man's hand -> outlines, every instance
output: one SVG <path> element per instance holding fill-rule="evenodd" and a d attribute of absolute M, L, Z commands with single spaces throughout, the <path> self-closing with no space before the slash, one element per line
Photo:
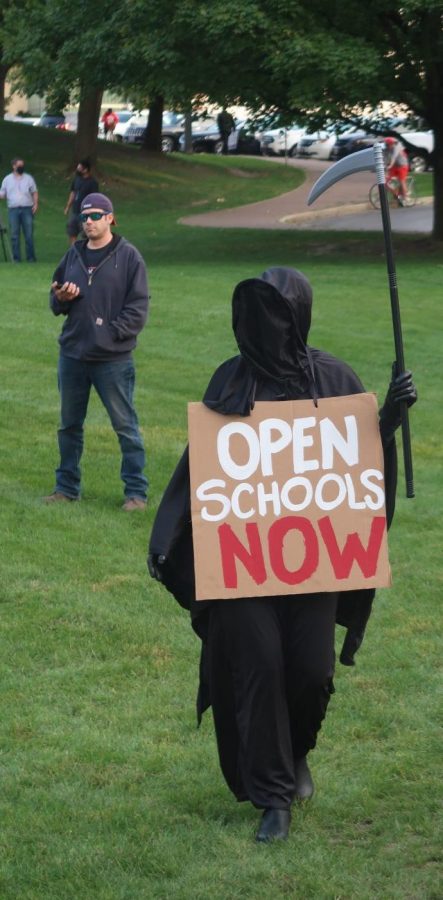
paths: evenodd
<path fill-rule="evenodd" d="M 163 580 L 163 573 L 162 569 L 166 559 L 165 555 L 152 554 L 148 554 L 147 564 L 150 576 L 160 582 L 164 581 Z"/>
<path fill-rule="evenodd" d="M 75 300 L 80 294 L 80 288 L 74 283 L 67 281 L 61 285 L 56 282 L 52 282 L 51 288 L 59 302 L 67 302 Z"/>
<path fill-rule="evenodd" d="M 32 214 L 35 215 L 37 213 L 38 209 L 38 204 L 33 204 L 32 209 Z"/>

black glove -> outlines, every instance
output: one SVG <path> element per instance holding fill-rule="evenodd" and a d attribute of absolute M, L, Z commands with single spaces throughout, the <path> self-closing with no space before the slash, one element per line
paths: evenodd
<path fill-rule="evenodd" d="M 167 558 L 163 555 L 155 554 L 148 554 L 147 564 L 150 576 L 160 582 L 164 581 L 163 580 L 163 575 L 162 568 Z"/>
<path fill-rule="evenodd" d="M 406 402 L 408 407 L 412 406 L 417 400 L 417 393 L 416 388 L 412 380 L 412 372 L 406 371 L 397 376 L 397 365 L 394 361 L 392 368 L 392 377 L 384 403 L 379 413 L 380 423 L 380 433 L 383 441 L 387 442 L 392 439 L 396 430 L 401 425 L 401 402 Z"/>

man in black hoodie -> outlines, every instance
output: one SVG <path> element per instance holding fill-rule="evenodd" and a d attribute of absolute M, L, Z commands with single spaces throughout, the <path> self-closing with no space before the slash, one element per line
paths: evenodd
<path fill-rule="evenodd" d="M 181 605 L 190 609 L 193 627 L 203 641 L 198 712 L 212 705 L 221 768 L 230 789 L 239 801 L 248 800 L 264 812 L 256 840 L 263 842 L 288 837 L 292 801 L 307 800 L 315 790 L 307 761 L 307 753 L 313 749 L 330 699 L 334 666 L 334 633 L 336 621 L 348 628 L 340 660 L 350 666 L 361 642 L 374 595 L 374 590 L 321 593 L 196 602 L 193 564 L 188 451 L 186 450 L 163 496 L 152 530 L 148 561 L 150 574 L 164 583 Z M 240 354 L 222 364 L 214 373 L 203 399 L 207 407 L 223 415 L 248 416 L 256 401 L 302 400 L 356 394 L 365 390 L 351 367 L 330 355 L 306 345 L 311 319 L 312 289 L 304 274 L 288 268 L 271 268 L 259 277 L 240 282 L 233 294 L 233 327 Z M 411 404 L 417 399 L 410 372 L 393 378 L 379 419 L 385 462 L 387 521 L 392 520 L 396 482 L 396 453 L 394 433 L 400 423 L 400 400 Z"/>
<path fill-rule="evenodd" d="M 54 314 L 67 316 L 59 339 L 60 349 L 58 375 L 61 404 L 61 421 L 58 433 L 60 459 L 54 492 L 44 499 L 47 503 L 75 501 L 80 497 L 80 463 L 83 447 L 83 426 L 86 416 L 91 387 L 95 388 L 108 413 L 112 425 L 118 437 L 122 454 L 121 477 L 124 483 L 125 501 L 122 508 L 129 511 L 145 508 L 148 482 L 144 473 L 145 451 L 133 402 L 135 372 L 132 354 L 138 334 L 145 325 L 148 309 L 148 291 L 145 264 L 139 252 L 123 238 L 112 233 L 111 228 L 115 223 L 112 203 L 104 194 L 92 193 L 83 198 L 79 217 L 87 239 L 77 241 L 65 255 L 55 271 L 50 295 L 50 306 Z"/>

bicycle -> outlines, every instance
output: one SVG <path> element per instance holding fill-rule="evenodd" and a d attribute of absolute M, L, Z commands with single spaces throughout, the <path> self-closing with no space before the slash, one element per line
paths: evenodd
<path fill-rule="evenodd" d="M 410 173 L 406 180 L 406 186 L 407 190 L 406 197 L 401 199 L 404 201 L 400 203 L 398 191 L 400 185 L 398 178 L 394 177 L 389 179 L 389 185 L 391 190 L 387 189 L 388 201 L 390 205 L 409 207 L 414 207 L 417 201 L 417 197 L 414 177 Z M 370 189 L 369 194 L 369 199 L 372 206 L 376 209 L 380 209 L 380 197 L 378 184 L 374 184 Z"/>

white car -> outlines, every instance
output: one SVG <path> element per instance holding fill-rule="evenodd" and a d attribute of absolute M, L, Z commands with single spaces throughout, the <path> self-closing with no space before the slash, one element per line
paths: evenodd
<path fill-rule="evenodd" d="M 409 131 L 400 127 L 397 132 L 402 136 L 412 145 L 417 148 L 417 151 L 408 150 L 410 170 L 417 172 L 425 172 L 431 163 L 430 156 L 434 149 L 434 134 L 432 130 L 426 131 Z"/>
<path fill-rule="evenodd" d="M 313 133 L 305 133 L 299 142 L 296 153 L 297 157 L 304 157 L 321 159 L 325 160 L 329 160 L 337 139 L 336 133 L 328 130 L 320 130 Z"/>
<path fill-rule="evenodd" d="M 374 124 L 379 133 L 382 133 L 384 127 L 391 129 L 391 133 L 396 134 L 405 139 L 413 147 L 417 150 L 406 148 L 408 154 L 410 167 L 412 171 L 419 172 L 425 172 L 431 165 L 431 158 L 434 148 L 434 134 L 432 130 L 426 128 L 426 124 L 423 120 L 412 118 L 408 119 L 405 115 L 385 118 L 379 116 L 375 117 Z M 370 129 L 371 119 L 364 126 Z M 378 138 L 383 141 L 383 136 Z"/>
<path fill-rule="evenodd" d="M 33 125 L 38 122 L 40 117 L 20 116 L 11 115 L 6 113 L 4 117 L 5 121 L 16 122 L 14 123 Z"/>
<path fill-rule="evenodd" d="M 294 157 L 296 154 L 298 144 L 301 138 L 305 133 L 305 129 L 299 127 L 295 125 L 288 128 L 278 128 L 269 130 L 260 135 L 260 147 L 262 155 L 270 155 L 274 156 L 287 155 Z"/>

